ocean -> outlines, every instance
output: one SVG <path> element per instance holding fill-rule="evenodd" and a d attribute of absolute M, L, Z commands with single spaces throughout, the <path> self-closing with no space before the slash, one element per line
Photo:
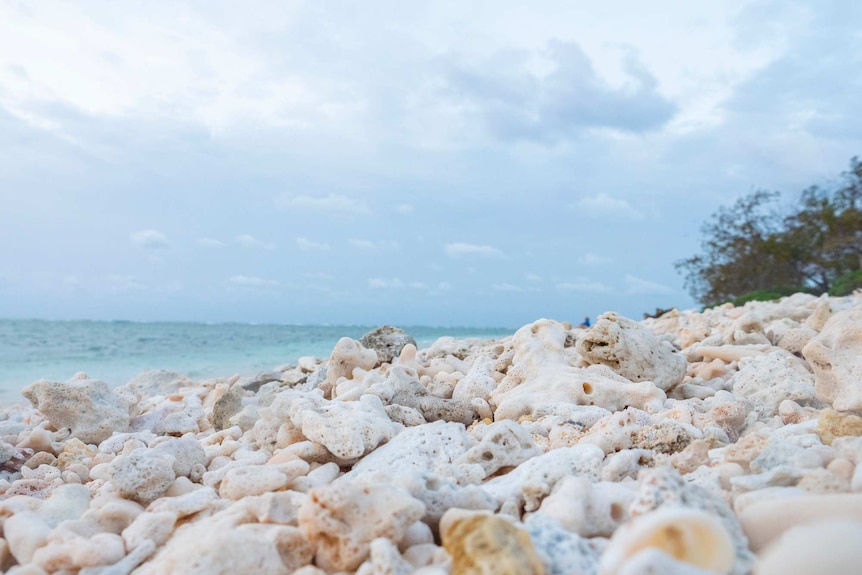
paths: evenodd
<path fill-rule="evenodd" d="M 319 326 L 181 323 L 165 322 L 0 320 L 0 403 L 7 404 L 24 400 L 19 391 L 40 377 L 64 382 L 80 370 L 117 387 L 140 373 L 152 369 L 165 369 L 184 374 L 194 380 L 236 374 L 251 375 L 285 364 L 294 363 L 301 356 L 327 357 L 340 337 L 359 338 L 375 326 Z M 475 337 L 486 339 L 511 335 L 513 330 L 489 328 L 448 328 L 399 326 L 413 336 L 420 348 L 428 346 L 441 336 L 461 338 Z"/>

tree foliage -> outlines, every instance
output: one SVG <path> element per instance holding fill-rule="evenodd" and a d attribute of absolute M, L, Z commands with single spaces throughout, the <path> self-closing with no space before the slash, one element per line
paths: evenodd
<path fill-rule="evenodd" d="M 862 269 L 862 161 L 855 157 L 850 160 L 850 170 L 842 174 L 842 183 L 835 189 L 829 190 L 816 186 L 804 190 L 790 209 L 780 209 L 778 192 L 757 191 L 736 201 L 732 206 L 720 208 L 702 227 L 702 253 L 677 262 L 676 267 L 685 277 L 685 284 L 692 296 L 703 305 L 710 306 L 733 300 L 744 301 L 749 293 L 754 300 L 772 294 L 785 294 L 802 291 L 820 294 L 830 291 L 838 279 L 842 290 L 846 290 Z"/>

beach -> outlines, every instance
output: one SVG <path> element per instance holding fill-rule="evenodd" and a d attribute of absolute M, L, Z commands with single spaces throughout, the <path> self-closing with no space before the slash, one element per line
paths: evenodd
<path fill-rule="evenodd" d="M 0 405 L 22 401 L 21 389 L 38 379 L 64 380 L 81 371 L 114 387 L 124 384 L 140 373 L 155 370 L 172 371 L 196 380 L 235 375 L 248 377 L 292 363 L 302 356 L 326 357 L 341 337 L 359 338 L 375 326 L 175 322 L 0 320 Z M 405 326 L 420 346 L 427 346 L 441 336 L 461 338 L 487 338 L 511 335 L 515 329 L 491 328 Z"/>
<path fill-rule="evenodd" d="M 40 379 L 23 387 L 23 400 L 0 411 L 0 569 L 9 574 L 78 573 L 82 575 L 262 573 L 312 575 L 341 573 L 430 575 L 498 573 L 631 575 L 653 573 L 688 575 L 790 575 L 808 573 L 856 574 L 862 555 L 862 292 L 842 298 L 797 294 L 774 301 L 698 310 L 674 310 L 640 321 L 607 311 L 586 327 L 544 318 L 507 333 L 444 336 L 407 329 L 358 330 L 323 342 L 323 351 L 284 359 L 262 371 L 228 370 L 217 376 L 156 369 L 113 383 L 76 369 L 67 379 Z"/>

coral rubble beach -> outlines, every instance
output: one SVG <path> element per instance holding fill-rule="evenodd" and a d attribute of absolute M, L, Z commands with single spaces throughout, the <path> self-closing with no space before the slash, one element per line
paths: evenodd
<path fill-rule="evenodd" d="M 841 299 L 798 294 L 776 301 L 681 312 L 637 322 L 610 312 L 585 329 L 543 318 L 518 330 L 513 336 L 492 341 L 442 339 L 419 351 L 396 329 L 359 342 L 344 337 L 326 359 L 302 358 L 297 364 L 251 378 L 230 377 L 197 382 L 169 372 L 146 372 L 116 390 L 79 372 L 67 382 L 37 381 L 22 392 L 31 405 L 6 407 L 0 415 L 0 569 L 11 574 L 78 573 L 82 575 L 263 573 L 458 574 L 502 573 L 633 575 L 858 573 L 862 548 L 862 292 Z"/>

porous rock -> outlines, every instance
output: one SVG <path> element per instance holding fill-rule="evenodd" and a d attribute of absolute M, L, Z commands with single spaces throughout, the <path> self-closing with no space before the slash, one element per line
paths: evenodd
<path fill-rule="evenodd" d="M 588 363 L 606 365 L 625 378 L 634 382 L 651 381 L 662 390 L 667 390 L 681 381 L 685 373 L 687 365 L 685 358 L 670 342 L 658 338 L 651 330 L 632 320 L 613 312 L 609 312 L 599 316 L 595 324 L 577 342 L 577 351 Z"/>
<path fill-rule="evenodd" d="M 479 444 L 472 447 L 457 459 L 456 463 L 479 464 L 484 470 L 487 477 L 504 467 L 515 467 L 527 460 L 542 453 L 527 430 L 511 420 L 503 420 L 489 425 L 482 433 Z"/>
<path fill-rule="evenodd" d="M 130 419 L 128 407 L 103 381 L 90 379 L 71 379 L 65 382 L 57 382 L 41 379 L 26 387 L 22 392 L 32 405 L 41 411 L 55 429 L 70 429 L 70 435 L 86 443 L 99 443 L 109 437 L 115 431 L 127 431 Z"/>
<path fill-rule="evenodd" d="M 367 394 L 360 397 L 359 401 L 326 401 L 314 394 L 292 391 L 286 391 L 278 395 L 279 405 L 284 405 L 294 426 L 301 430 L 304 436 L 325 446 L 331 453 L 343 459 L 359 458 L 391 438 L 396 430 L 385 411 L 382 401 L 376 396 Z"/>
<path fill-rule="evenodd" d="M 326 395 L 331 396 L 332 391 L 338 382 L 340 378 L 352 379 L 354 369 L 359 368 L 366 371 L 372 369 L 377 363 L 377 355 L 374 350 L 365 348 L 358 342 L 350 338 L 344 337 L 339 340 L 330 355 L 327 367 L 325 380 L 319 385 Z"/>
<path fill-rule="evenodd" d="M 557 482 L 567 476 L 574 474 L 594 480 L 599 480 L 604 453 L 594 445 L 578 445 L 576 446 L 556 449 L 537 457 L 531 458 L 507 474 L 492 478 L 481 485 L 481 489 L 490 495 L 499 505 L 515 510 L 533 511 L 539 508 L 543 499 L 551 493 Z"/>
<path fill-rule="evenodd" d="M 247 496 L 261 495 L 268 492 L 278 490 L 286 486 L 294 479 L 308 472 L 310 466 L 305 461 L 295 460 L 276 466 L 247 466 L 234 468 L 227 472 L 219 487 L 219 495 L 234 500 L 238 500 Z"/>
<path fill-rule="evenodd" d="M 141 448 L 128 454 L 117 457 L 111 464 L 110 472 L 111 482 L 122 496 L 139 502 L 143 504 L 147 504 L 162 496 L 172 484 L 176 477 L 173 467 L 174 461 L 170 455 L 152 450 Z"/>
<path fill-rule="evenodd" d="M 162 395 L 168 395 L 176 393 L 183 387 L 195 385 L 188 377 L 178 373 L 166 370 L 152 370 L 143 372 L 133 378 L 118 390 L 122 391 L 128 391 L 138 398 Z"/>
<path fill-rule="evenodd" d="M 529 532 L 515 526 L 509 521 L 498 516 L 475 515 L 456 521 L 445 533 L 443 539 L 444 546 L 452 558 L 452 575 L 484 575 L 488 573 L 497 573 L 503 575 L 544 575 L 544 566 L 533 546 Z"/>
<path fill-rule="evenodd" d="M 574 573 L 594 574 L 599 560 L 599 548 L 588 539 L 567 530 L 556 520 L 544 514 L 533 514 L 525 519 L 524 526 L 529 533 L 533 545 L 545 568 L 546 575 L 570 575 Z"/>
<path fill-rule="evenodd" d="M 862 308 L 853 308 L 833 314 L 823 327 L 822 331 L 803 348 L 802 353 L 814 371 L 816 395 L 819 400 L 830 403 L 836 410 L 843 411 L 862 410 L 862 386 L 858 385 L 862 377 Z"/>
<path fill-rule="evenodd" d="M 540 410 L 553 408 L 561 404 L 596 405 L 611 410 L 621 409 L 629 405 L 641 408 L 659 410 L 665 398 L 664 392 L 648 381 L 634 383 L 603 365 L 596 365 L 585 368 L 577 367 L 572 363 L 578 359 L 571 356 L 566 347 L 567 332 L 561 324 L 551 320 L 543 319 L 521 328 L 513 336 L 514 355 L 511 366 L 498 387 L 489 395 L 495 419 L 516 419 L 525 415 L 535 417 Z"/>
<path fill-rule="evenodd" d="M 179 573 L 190 575 L 233 575 L 239 573 L 266 573 L 274 575 L 287 575 L 310 562 L 313 551 L 298 528 L 279 525 L 248 523 L 239 525 L 223 524 L 220 528 L 205 522 L 198 522 L 178 531 L 153 560 L 136 570 L 136 575 L 168 575 Z"/>
<path fill-rule="evenodd" d="M 735 396 L 752 400 L 757 414 L 762 417 L 770 417 L 776 414 L 781 401 L 789 399 L 803 405 L 814 401 L 815 397 L 814 377 L 801 360 L 789 353 L 782 350 L 776 350 L 766 354 L 740 359 L 739 370 L 731 379 L 732 388 Z"/>
<path fill-rule="evenodd" d="M 628 509 L 636 496 L 635 484 L 604 481 L 594 482 L 588 478 L 571 475 L 565 477 L 555 485 L 552 493 L 545 498 L 536 514 L 553 518 L 569 531 L 584 537 L 592 537 L 599 536 L 608 537 L 614 533 L 619 526 L 629 519 Z"/>
<path fill-rule="evenodd" d="M 826 444 L 831 444 L 836 437 L 857 437 L 862 436 L 862 417 L 851 413 L 841 413 L 828 408 L 820 411 L 817 421 L 817 432 L 822 440 Z"/>
<path fill-rule="evenodd" d="M 692 363 L 682 382 L 664 391 L 651 380 L 595 363 L 578 352 L 576 340 L 590 331 L 542 319 L 499 341 L 442 339 L 421 352 L 406 344 L 399 357 L 377 367 L 377 353 L 349 340 L 327 361 L 304 358 L 296 368 L 283 367 L 256 393 L 240 389 L 241 376 L 194 382 L 175 374 L 150 374 L 116 391 L 120 406 L 132 399 L 130 425 L 91 446 L 32 406 L 0 410 L 0 569 L 17 574 L 142 575 L 173 572 L 335 573 L 444 575 L 454 572 L 453 556 L 434 542 L 448 540 L 458 519 L 477 523 L 507 522 L 517 535 L 487 538 L 477 555 L 496 547 L 507 561 L 524 559 L 524 533 L 538 558 L 517 570 L 542 569 L 546 575 L 596 574 L 600 563 L 618 575 L 749 574 L 756 548 L 769 575 L 807 565 L 801 558 L 776 570 L 768 562 L 798 550 L 806 555 L 852 540 L 831 555 L 855 551 L 858 528 L 832 527 L 834 520 L 857 524 L 862 482 L 862 419 L 843 388 L 829 401 L 817 388 L 816 361 L 851 382 L 855 351 L 841 337 L 853 335 L 854 321 L 843 320 L 838 338 L 830 324 L 862 307 L 862 295 L 841 298 L 794 296 L 779 301 L 674 312 L 642 323 L 651 338 L 683 348 L 668 357 L 671 367 L 681 354 Z M 692 548 L 703 559 L 723 531 L 732 544 L 733 563 L 707 568 L 689 561 Z M 831 534 L 812 547 L 801 541 L 780 548 L 783 534 L 796 525 L 814 542 L 820 529 Z M 232 388 L 238 392 L 219 409 L 241 398 L 242 412 L 225 419 L 213 408 Z M 646 341 L 616 320 L 621 338 L 602 347 L 624 351 L 626 340 Z M 803 359 L 795 352 L 819 341 L 829 351 Z M 823 556 L 805 572 L 841 571 Z M 655 362 L 648 345 L 633 352 L 647 368 Z M 483 562 L 485 572 L 501 572 L 496 560 Z"/>
<path fill-rule="evenodd" d="M 346 482 L 342 482 L 314 489 L 309 493 L 309 497 L 299 510 L 299 524 L 308 539 L 315 548 L 315 563 L 328 571 L 354 570 L 369 556 L 371 542 L 378 537 L 385 537 L 397 543 L 406 533 L 409 527 L 425 515 L 425 506 L 405 491 L 384 483 L 364 486 Z"/>

